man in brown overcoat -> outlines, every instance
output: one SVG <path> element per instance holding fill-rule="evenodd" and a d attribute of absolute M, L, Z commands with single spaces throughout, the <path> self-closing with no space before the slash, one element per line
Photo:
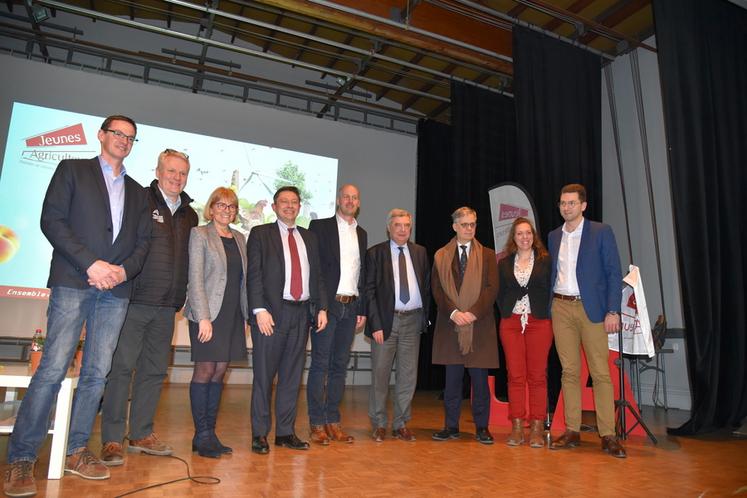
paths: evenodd
<path fill-rule="evenodd" d="M 452 214 L 454 238 L 436 252 L 432 274 L 432 294 L 438 307 L 438 312 L 433 342 L 432 363 L 446 365 L 446 379 L 444 392 L 445 428 L 433 434 L 432 439 L 439 441 L 460 438 L 459 421 L 464 369 L 468 369 L 472 384 L 472 411 L 476 426 L 476 440 L 483 444 L 493 444 L 493 438 L 488 429 L 490 405 L 490 395 L 488 385 L 488 369 L 499 366 L 496 328 L 493 305 L 498 291 L 498 272 L 494 249 L 483 247 L 475 237 L 477 215 L 471 207 L 461 207 Z"/>

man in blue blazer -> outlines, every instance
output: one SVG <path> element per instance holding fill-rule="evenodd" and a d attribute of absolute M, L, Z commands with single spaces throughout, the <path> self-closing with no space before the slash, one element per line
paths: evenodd
<path fill-rule="evenodd" d="M 354 438 L 342 430 L 339 406 L 343 397 L 352 342 L 356 329 L 362 326 L 366 321 L 363 296 L 367 239 L 367 232 L 357 224 L 356 218 L 360 207 L 360 193 L 355 185 L 345 184 L 338 190 L 336 213 L 330 218 L 312 220 L 309 227 L 311 232 L 316 234 L 319 242 L 321 269 L 325 285 L 329 307 L 327 328 L 311 333 L 311 362 L 307 384 L 308 409 L 310 424 L 310 437 L 312 442 L 327 446 L 331 440 L 352 443 Z"/>
<path fill-rule="evenodd" d="M 143 187 L 127 175 L 123 162 L 136 140 L 136 124 L 126 116 L 109 116 L 96 134 L 101 146 L 100 156 L 87 160 L 62 160 L 53 174 L 42 206 L 41 229 L 53 248 L 48 285 L 50 289 L 46 340 L 43 357 L 20 407 L 9 445 L 8 460 L 10 466 L 4 487 L 7 495 L 28 496 L 35 493 L 33 467 L 39 448 L 46 438 L 51 407 L 77 348 L 84 322 L 86 330 L 83 364 L 73 402 L 65 471 L 87 479 L 108 479 L 109 471 L 87 447 L 92 426 L 98 410 L 113 355 L 128 306 L 132 280 L 140 271 L 148 251 L 151 228 L 148 205 Z"/>
<path fill-rule="evenodd" d="M 316 235 L 295 224 L 301 205 L 300 191 L 294 186 L 283 186 L 276 191 L 272 207 L 277 216 L 277 222 L 254 227 L 249 235 L 247 245 L 247 289 L 253 350 L 253 383 L 251 403 L 252 451 L 258 454 L 269 454 L 268 434 L 271 426 L 270 412 L 273 378 L 278 377 L 275 400 L 276 412 L 275 445 L 298 450 L 307 450 L 310 446 L 295 435 L 295 423 L 298 393 L 302 376 L 309 329 L 313 325 L 317 331 L 323 330 L 327 323 L 327 297 L 322 276 L 320 272 L 319 247 Z"/>
<path fill-rule="evenodd" d="M 624 458 L 627 454 L 615 435 L 614 397 L 608 363 L 608 334 L 619 332 L 622 284 L 619 254 L 611 226 L 587 220 L 582 216 L 587 206 L 585 188 L 579 184 L 568 184 L 561 189 L 559 210 L 566 223 L 549 234 L 548 245 L 552 261 L 551 281 L 553 286 L 552 321 L 556 347 L 562 366 L 562 389 L 564 398 L 566 431 L 551 443 L 550 450 L 571 448 L 580 445 L 581 404 L 581 384 L 580 377 L 581 363 L 580 346 L 583 346 L 592 378 L 598 430 L 603 450 L 618 458 Z"/>

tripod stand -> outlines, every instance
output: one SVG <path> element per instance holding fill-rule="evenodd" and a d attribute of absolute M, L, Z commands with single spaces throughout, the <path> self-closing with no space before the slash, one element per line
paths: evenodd
<path fill-rule="evenodd" d="M 649 429 L 643 420 L 640 414 L 630 402 L 626 400 L 624 381 L 623 348 L 622 328 L 618 333 L 618 357 L 615 361 L 619 374 L 618 378 L 620 399 L 615 400 L 616 418 L 616 428 L 618 436 L 623 440 L 627 439 L 628 434 L 639 424 L 644 430 L 654 444 L 658 443 L 657 439 Z M 626 431 L 626 409 L 630 411 L 636 421 L 630 429 Z"/>

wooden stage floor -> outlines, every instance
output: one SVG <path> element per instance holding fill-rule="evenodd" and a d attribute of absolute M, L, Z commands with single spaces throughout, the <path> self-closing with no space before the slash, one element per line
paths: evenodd
<path fill-rule="evenodd" d="M 431 433 L 443 426 L 443 408 L 435 392 L 417 392 L 413 408 L 413 419 L 409 425 L 418 438 L 413 444 L 391 439 L 379 444 L 371 441 L 367 413 L 368 387 L 360 386 L 347 388 L 343 409 L 344 427 L 357 438 L 353 444 L 334 443 L 327 447 L 314 446 L 306 453 L 272 446 L 269 456 L 254 455 L 250 450 L 249 386 L 227 386 L 218 420 L 218 433 L 224 444 L 234 447 L 233 455 L 214 460 L 191 454 L 192 425 L 187 384 L 165 385 L 156 424 L 157 435 L 175 447 L 175 454 L 188 462 L 193 476 L 215 476 L 221 483 L 212 485 L 183 481 L 135 494 L 139 497 L 320 497 L 436 497 L 440 496 L 603 497 L 609 496 L 704 497 L 747 495 L 747 440 L 732 439 L 727 433 L 693 438 L 667 437 L 666 426 L 677 426 L 688 417 L 683 411 L 644 408 L 644 419 L 659 439 L 658 446 L 636 435 L 627 441 L 628 459 L 614 459 L 601 451 L 596 433 L 582 433 L 582 446 L 566 452 L 506 446 L 503 441 L 509 431 L 507 427 L 491 428 L 497 444 L 486 446 L 476 443 L 468 404 L 463 404 L 462 439 L 443 442 L 431 441 Z M 47 440 L 35 472 L 40 497 L 114 497 L 138 488 L 187 476 L 185 464 L 176 459 L 127 453 L 124 466 L 111 468 L 112 479 L 105 481 L 87 481 L 72 475 L 57 481 L 46 481 L 49 444 Z M 309 431 L 304 390 L 299 397 L 298 435 L 305 439 Z M 100 452 L 100 435 L 98 420 L 91 441 L 91 449 Z M 8 437 L 1 437 L 2 452 L 6 454 Z"/>

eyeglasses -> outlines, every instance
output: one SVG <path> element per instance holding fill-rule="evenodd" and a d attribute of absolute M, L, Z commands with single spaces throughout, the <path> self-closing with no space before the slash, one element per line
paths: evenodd
<path fill-rule="evenodd" d="M 186 160 L 188 160 L 190 156 L 183 152 L 168 148 L 163 151 L 163 154 L 170 155 L 175 155 L 181 157 Z"/>
<path fill-rule="evenodd" d="M 468 222 L 470 223 L 464 222 L 466 223 L 459 223 L 459 226 L 464 229 L 474 229 L 476 226 L 476 222 Z"/>
<path fill-rule="evenodd" d="M 131 145 L 139 140 L 133 135 L 134 136 L 127 135 L 118 130 L 108 129 L 103 129 L 103 131 L 112 133 L 114 136 L 120 139 L 126 139 Z"/>
<path fill-rule="evenodd" d="M 560 201 L 557 205 L 561 208 L 568 207 L 573 208 L 576 206 L 581 204 L 581 202 L 579 201 L 574 200 L 572 201 Z"/>
<path fill-rule="evenodd" d="M 224 211 L 234 211 L 234 212 L 238 210 L 238 206 L 234 204 L 227 204 L 223 202 L 217 202 L 213 205 L 217 210 Z"/>

